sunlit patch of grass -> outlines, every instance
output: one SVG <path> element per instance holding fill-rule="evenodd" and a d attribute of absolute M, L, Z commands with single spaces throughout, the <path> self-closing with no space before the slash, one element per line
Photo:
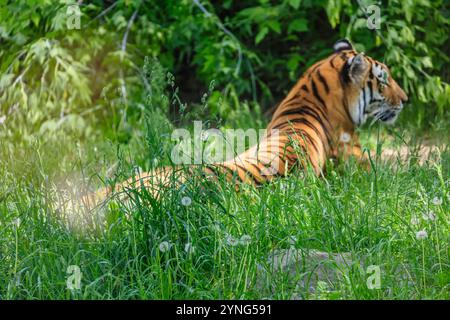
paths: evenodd
<path fill-rule="evenodd" d="M 113 201 L 107 208 L 105 228 L 99 232 L 75 232 L 64 225 L 56 212 L 54 182 L 60 180 L 65 172 L 84 172 L 81 176 L 92 181 L 95 163 L 77 161 L 80 147 L 40 145 L 34 148 L 12 149 L 1 143 L 2 158 L 0 196 L 0 299 L 205 299 L 255 299 L 267 298 L 288 299 L 294 297 L 313 299 L 448 299 L 449 267 L 449 150 L 442 150 L 439 162 L 420 165 L 413 163 L 392 165 L 380 162 L 377 169 L 367 173 L 351 161 L 328 171 L 324 179 L 300 173 L 276 180 L 261 187 L 243 186 L 238 191 L 223 179 L 216 183 L 194 176 L 186 184 L 170 186 L 159 200 L 144 190 L 128 190 L 131 201 Z M 313 291 L 300 287 L 282 272 L 261 273 L 269 265 L 268 258 L 276 251 L 290 248 L 306 250 L 311 249 L 332 253 L 350 253 L 353 263 L 346 276 L 331 283 L 317 282 Z M 133 163 L 125 161 L 130 158 L 119 157 L 111 158 L 110 164 L 119 159 L 118 171 L 106 183 L 121 179 L 133 172 Z M 70 275 L 66 272 L 69 265 L 79 266 L 82 276 L 80 290 L 69 290 L 66 283 Z M 381 289 L 368 289 L 366 269 L 370 265 L 380 266 Z M 95 162 L 99 154 L 90 150 L 86 155 Z M 426 231 L 427 237 L 418 240 L 417 233 L 422 230 Z M 97 172 L 100 177 L 106 177 L 105 169 Z M 433 220 L 426 216 L 433 211 Z M 306 276 L 313 271 L 304 269 Z"/>

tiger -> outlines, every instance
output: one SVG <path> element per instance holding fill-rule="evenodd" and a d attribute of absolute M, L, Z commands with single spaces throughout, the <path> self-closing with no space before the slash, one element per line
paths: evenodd
<path fill-rule="evenodd" d="M 295 167 L 310 168 L 316 176 L 323 175 L 325 163 L 330 159 L 341 159 L 345 161 L 354 156 L 359 162 L 370 169 L 367 153 L 362 151 L 358 136 L 355 131 L 369 119 L 392 125 L 398 117 L 408 99 L 407 95 L 393 78 L 389 68 L 384 64 L 368 56 L 362 52 L 357 52 L 349 40 L 343 39 L 334 43 L 332 55 L 310 66 L 277 107 L 266 129 L 264 137 L 258 143 L 232 159 L 202 166 L 201 171 L 205 176 L 216 178 L 223 174 L 229 181 L 233 180 L 238 184 L 247 184 L 260 185 L 280 176 L 287 176 Z M 124 193 L 128 189 L 145 188 L 158 198 L 162 192 L 163 187 L 175 178 L 181 184 L 190 179 L 194 172 L 176 167 L 165 167 L 146 173 L 141 173 L 113 187 L 106 187 L 83 197 L 81 202 L 86 206 L 95 206 L 115 194 Z"/>

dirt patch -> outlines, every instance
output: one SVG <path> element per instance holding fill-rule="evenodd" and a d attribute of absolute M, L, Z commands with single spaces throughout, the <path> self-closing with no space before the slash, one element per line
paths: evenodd
<path fill-rule="evenodd" d="M 420 145 L 422 146 L 412 147 L 404 146 L 397 148 L 387 148 L 382 150 L 381 157 L 382 160 L 388 162 L 398 162 L 403 164 L 409 161 L 417 161 L 418 164 L 423 165 L 427 163 L 432 163 L 437 162 L 441 159 L 441 154 L 445 148 L 445 146 L 430 145 Z"/>
<path fill-rule="evenodd" d="M 259 270 L 257 284 L 258 289 L 263 291 L 267 296 L 272 297 L 276 294 L 277 281 L 282 281 L 287 290 L 291 292 L 290 298 L 295 300 L 304 299 L 306 293 L 315 295 L 317 288 L 324 284 L 330 289 L 339 287 L 339 282 L 345 281 L 351 269 L 360 266 L 359 262 L 354 261 L 350 253 L 330 253 L 313 250 L 308 250 L 291 248 L 272 251 L 265 266 L 258 266 Z"/>

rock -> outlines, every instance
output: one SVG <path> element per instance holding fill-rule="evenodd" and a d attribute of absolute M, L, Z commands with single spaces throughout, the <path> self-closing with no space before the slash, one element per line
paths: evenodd
<path fill-rule="evenodd" d="M 355 265 L 350 253 L 332 253 L 322 252 L 315 250 L 309 250 L 292 248 L 273 251 L 269 256 L 266 266 L 258 266 L 257 286 L 259 290 L 264 290 L 265 294 L 271 296 L 276 295 L 275 289 L 277 286 L 277 281 L 282 281 L 284 287 L 287 286 L 286 291 L 292 290 L 291 299 L 303 299 L 306 293 L 315 294 L 317 287 L 323 287 L 332 288 L 337 287 L 340 281 L 345 281 L 347 275 L 351 267 Z"/>

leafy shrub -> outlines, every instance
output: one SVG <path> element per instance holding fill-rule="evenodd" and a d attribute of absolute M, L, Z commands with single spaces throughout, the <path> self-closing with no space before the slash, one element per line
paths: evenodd
<path fill-rule="evenodd" d="M 235 124 L 241 113 L 267 112 L 283 97 L 305 68 L 330 53 L 332 44 L 339 38 L 349 37 L 358 49 L 386 62 L 412 99 L 408 118 L 420 127 L 425 127 L 439 117 L 448 117 L 450 94 L 448 83 L 449 7 L 447 1 L 381 1 L 381 30 L 367 29 L 365 8 L 371 1 L 324 0 L 242 1 L 229 0 L 213 4 L 207 1 L 94 1 L 80 5 L 80 30 L 67 28 L 71 12 L 67 9 L 76 2 L 66 0 L 57 4 L 46 0 L 38 0 L 30 2 L 7 1 L 0 5 L 0 116 L 6 116 L 0 136 L 16 139 L 25 139 L 37 134 L 49 137 L 51 132 L 65 131 L 82 138 L 91 136 L 101 129 L 104 136 L 123 142 L 130 140 L 133 126 L 142 128 L 144 115 L 143 101 L 155 87 L 145 74 L 145 59 L 157 59 L 165 69 L 174 74 L 173 85 L 163 87 L 181 98 L 175 103 L 154 100 L 151 108 L 158 109 L 170 119 L 179 120 L 180 114 L 186 112 Z M 200 99 L 205 92 L 209 94 L 204 104 Z M 214 89 L 209 87 L 214 80 Z"/>

